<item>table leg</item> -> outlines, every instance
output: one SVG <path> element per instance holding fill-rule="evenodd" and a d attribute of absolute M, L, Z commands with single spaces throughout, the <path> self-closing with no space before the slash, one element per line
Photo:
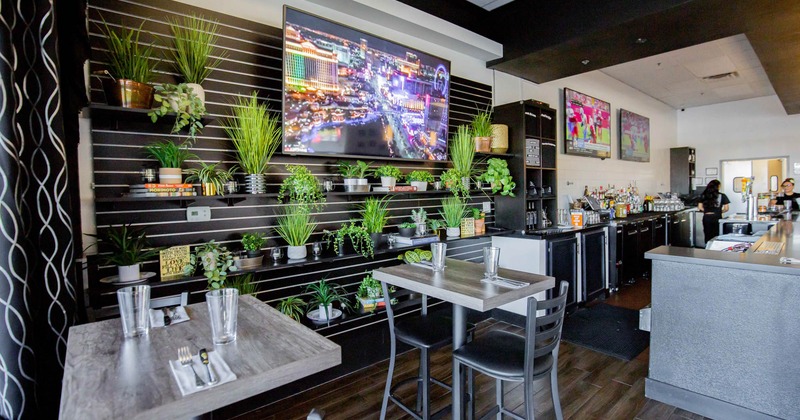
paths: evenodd
<path fill-rule="evenodd" d="M 464 406 L 463 395 L 464 391 L 463 389 L 464 379 L 463 372 L 458 367 L 455 361 L 453 361 L 452 388 L 452 397 L 453 401 L 452 410 L 452 418 L 458 420 L 464 417 L 463 413 Z M 460 348 L 466 341 L 467 328 L 466 315 L 466 309 L 462 306 L 453 304 L 453 350 Z"/>

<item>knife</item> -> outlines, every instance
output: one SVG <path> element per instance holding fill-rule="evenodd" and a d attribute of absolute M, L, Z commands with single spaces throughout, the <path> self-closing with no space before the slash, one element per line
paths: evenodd
<path fill-rule="evenodd" d="M 219 381 L 212 374 L 210 368 L 210 362 L 207 351 L 204 347 L 199 350 L 199 356 L 203 364 L 206 368 L 208 374 L 209 380 L 207 383 L 209 385 L 217 383 Z"/>
<path fill-rule="evenodd" d="M 164 313 L 164 324 L 165 326 L 169 326 L 170 325 L 172 320 L 171 317 L 171 313 L 169 309 L 169 308 L 164 307 L 166 308 L 162 308 L 162 312 Z"/>

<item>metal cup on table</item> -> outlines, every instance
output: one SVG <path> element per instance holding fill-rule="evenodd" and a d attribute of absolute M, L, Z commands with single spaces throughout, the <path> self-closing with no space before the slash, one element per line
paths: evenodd
<path fill-rule="evenodd" d="M 499 264 L 500 247 L 484 247 L 483 251 L 485 270 L 485 276 L 489 279 L 493 279 L 497 277 Z"/>
<path fill-rule="evenodd" d="M 129 338 L 148 335 L 149 330 L 150 290 L 149 285 L 138 285 L 121 288 L 117 290 L 117 296 L 124 337 Z"/>
<path fill-rule="evenodd" d="M 225 288 L 210 291 L 206 293 L 206 302 L 207 302 L 212 333 L 212 342 L 215 344 L 226 344 L 235 341 L 237 336 L 238 294 L 238 290 L 233 288 Z"/>
<path fill-rule="evenodd" d="M 432 260 L 433 271 L 438 272 L 444 271 L 445 265 L 446 252 L 447 244 L 442 242 L 436 242 L 431 244 Z"/>

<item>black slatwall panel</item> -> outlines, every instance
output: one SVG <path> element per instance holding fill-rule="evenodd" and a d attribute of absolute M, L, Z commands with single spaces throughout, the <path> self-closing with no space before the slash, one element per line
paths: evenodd
<path fill-rule="evenodd" d="M 241 196 L 241 200 L 198 198 L 194 200 L 158 199 L 115 201 L 132 184 L 139 183 L 139 171 L 144 166 L 157 166 L 155 161 L 144 157 L 143 146 L 156 140 L 168 138 L 179 142 L 186 137 L 182 134 L 170 134 L 171 124 L 168 117 L 154 124 L 144 112 L 119 112 L 98 107 L 91 110 L 96 216 L 98 232 L 123 222 L 145 228 L 153 246 L 196 245 L 213 239 L 233 249 L 240 249 L 239 239 L 244 232 L 259 231 L 268 234 L 267 249 L 284 244 L 274 232 L 274 216 L 280 205 L 274 196 Z M 219 21 L 220 37 L 217 46 L 226 50 L 227 56 L 204 83 L 208 114 L 204 122 L 205 126 L 192 149 L 206 163 L 221 161 L 226 168 L 236 163 L 234 148 L 220 126 L 219 119 L 229 114 L 229 104 L 237 97 L 258 89 L 260 98 L 278 113 L 281 109 L 282 89 L 282 30 L 249 21 L 170 1 L 152 0 L 89 0 L 89 28 L 93 53 L 90 68 L 92 73 L 105 68 L 104 41 L 100 28 L 104 20 L 111 27 L 142 27 L 144 42 L 153 41 L 161 52 L 171 47 L 171 34 L 166 20 L 195 13 Z M 369 260 L 357 257 L 339 259 L 333 262 L 300 266 L 283 265 L 258 273 L 259 298 L 273 304 L 288 296 L 302 296 L 305 285 L 323 278 L 339 283 L 353 293 L 366 272 L 378 267 L 397 263 L 396 252 L 387 252 Z M 459 125 L 468 123 L 476 112 L 491 104 L 492 92 L 490 86 L 453 76 L 451 80 L 450 133 Z M 335 174 L 338 158 L 283 155 L 277 152 L 268 171 L 269 192 L 274 193 L 287 174 L 285 164 L 303 164 L 320 178 L 332 179 L 341 192 L 341 178 Z M 311 241 L 320 241 L 323 229 L 334 229 L 357 215 L 356 206 L 363 203 L 365 197 L 330 194 L 323 209 L 315 214 L 319 225 Z M 409 218 L 412 209 L 423 207 L 431 215 L 436 215 L 445 194 L 403 194 L 392 198 L 389 230 Z M 97 279 L 114 274 L 113 267 L 90 269 L 90 292 L 93 307 L 115 306 L 114 288 L 101 286 Z M 205 279 L 160 283 L 153 296 L 174 294 L 184 290 L 192 290 L 192 301 L 202 300 Z M 449 256 L 465 259 L 482 259 L 481 249 L 490 240 L 477 238 L 450 243 Z M 331 336 L 379 321 L 380 315 L 351 316 L 339 324 L 319 329 L 323 334 Z M 429 169 L 437 176 L 448 167 L 446 163 L 393 161 L 405 174 L 416 169 Z M 186 222 L 186 206 L 211 206 L 211 222 Z M 180 82 L 169 59 L 161 59 L 157 66 L 156 82 Z M 106 104 L 99 76 L 92 76 L 91 97 L 93 103 Z M 143 265 L 143 271 L 158 271 L 158 260 Z M 493 198 L 476 194 L 471 201 L 477 205 Z M 376 159 L 361 158 L 377 166 L 387 162 Z M 495 222 L 490 214 L 487 225 Z"/>

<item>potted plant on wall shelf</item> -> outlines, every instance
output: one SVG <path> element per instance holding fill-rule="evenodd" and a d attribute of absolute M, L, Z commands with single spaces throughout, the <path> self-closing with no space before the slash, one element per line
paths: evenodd
<path fill-rule="evenodd" d="M 263 261 L 263 256 L 262 249 L 266 240 L 265 239 L 265 235 L 261 232 L 249 232 L 242 235 L 241 243 L 244 250 L 246 258 L 241 257 L 237 260 L 235 260 L 235 265 L 240 269 L 247 269 L 257 267 L 261 265 Z"/>
<path fill-rule="evenodd" d="M 205 100 L 204 90 L 201 85 L 211 72 L 218 67 L 222 60 L 227 55 L 223 49 L 215 58 L 211 59 L 218 37 L 217 33 L 218 27 L 217 21 L 205 19 L 201 16 L 192 15 L 184 17 L 182 22 L 178 19 L 168 20 L 173 37 L 173 48 L 169 54 L 175 63 L 175 67 L 182 75 L 185 83 L 198 98 L 200 102 L 204 104 Z"/>
<path fill-rule="evenodd" d="M 417 225 L 412 222 L 404 222 L 398 225 L 399 236 L 408 237 L 414 236 L 416 229 Z"/>
<path fill-rule="evenodd" d="M 410 184 L 412 186 L 416 187 L 417 191 L 426 191 L 428 183 L 434 182 L 434 177 L 430 172 L 423 170 L 416 170 L 409 173 L 406 177 Z"/>
<path fill-rule="evenodd" d="M 176 133 L 188 126 L 189 130 L 189 137 L 193 139 L 202 130 L 203 126 L 201 119 L 207 113 L 204 105 L 199 98 L 187 84 L 180 84 L 176 85 L 165 83 L 155 87 L 154 99 L 159 105 L 147 114 L 154 124 L 158 119 L 171 113 L 175 113 L 175 120 L 171 132 Z"/>
<path fill-rule="evenodd" d="M 489 153 L 491 150 L 492 137 L 493 131 L 491 121 L 491 114 L 490 109 L 489 107 L 484 111 L 478 112 L 473 118 L 471 122 L 471 127 L 473 135 L 474 145 L 474 151 L 482 153 Z"/>
<path fill-rule="evenodd" d="M 360 207 L 362 224 L 369 234 L 376 249 L 381 243 L 382 233 L 388 219 L 388 208 L 390 197 L 386 196 L 381 198 L 370 197 L 366 198 L 364 204 Z"/>
<path fill-rule="evenodd" d="M 403 175 L 399 169 L 392 165 L 387 164 L 379 167 L 374 172 L 375 176 L 381 178 L 381 187 L 387 187 L 391 190 L 395 188 L 396 182 L 401 180 Z"/>
<path fill-rule="evenodd" d="M 480 210 L 481 209 L 475 208 L 471 208 L 470 210 L 472 214 L 474 220 L 475 232 L 476 235 L 481 234 L 485 234 L 485 213 Z"/>
<path fill-rule="evenodd" d="M 421 207 L 417 210 L 412 210 L 412 214 L 411 217 L 414 222 L 416 226 L 416 230 L 415 235 L 420 236 L 427 234 L 427 212 Z"/>
<path fill-rule="evenodd" d="M 374 258 L 374 251 L 373 242 L 366 228 L 362 225 L 357 225 L 352 220 L 351 222 L 343 224 L 341 228 L 335 231 L 324 231 L 324 240 L 328 242 L 333 242 L 335 252 L 340 255 L 344 255 L 345 251 L 345 239 L 349 239 L 350 243 L 355 251 L 366 258 Z"/>
<path fill-rule="evenodd" d="M 370 188 L 366 175 L 369 171 L 369 164 L 359 160 L 354 164 L 350 162 L 343 161 L 339 162 L 338 167 L 339 172 L 344 178 L 344 186 L 346 192 L 369 192 Z"/>
<path fill-rule="evenodd" d="M 278 201 L 282 203 L 291 203 L 311 209 L 316 210 L 322 208 L 321 204 L 325 201 L 325 197 L 321 189 L 320 184 L 316 177 L 309 171 L 307 167 L 300 165 L 287 165 L 286 168 L 290 174 L 282 183 L 278 192 Z"/>
<path fill-rule="evenodd" d="M 461 177 L 463 186 L 467 192 L 470 187 L 470 178 L 474 172 L 473 164 L 475 152 L 474 142 L 472 133 L 469 127 L 465 125 L 462 125 L 457 128 L 457 131 L 451 140 L 449 147 L 453 168 L 457 174 Z"/>
<path fill-rule="evenodd" d="M 281 143 L 281 127 L 278 114 L 270 112 L 265 104 L 259 104 L 257 93 L 255 90 L 248 98 L 238 98 L 232 106 L 232 115 L 222 123 L 226 133 L 233 143 L 238 155 L 240 168 L 246 173 L 246 188 L 248 193 L 255 194 L 262 194 L 266 192 L 266 186 L 265 175 L 270 159 Z"/>
<path fill-rule="evenodd" d="M 140 264 L 152 258 L 159 256 L 160 248 L 153 248 L 146 251 L 147 243 L 147 236 L 143 229 L 132 229 L 130 224 L 126 224 L 118 227 L 111 226 L 102 234 L 96 235 L 86 234 L 88 235 L 100 239 L 110 252 L 112 254 L 103 258 L 104 264 L 112 264 L 118 267 L 118 283 L 131 282 L 140 279 Z"/>
<path fill-rule="evenodd" d="M 287 297 L 279 302 L 276 309 L 285 315 L 298 322 L 300 322 L 304 313 L 304 309 L 306 305 L 305 301 L 297 297 Z"/>
<path fill-rule="evenodd" d="M 237 289 L 239 292 L 239 296 L 250 295 L 254 296 L 258 290 L 258 286 L 253 282 L 253 275 L 254 274 L 250 273 L 233 276 L 228 282 L 228 287 Z"/>
<path fill-rule="evenodd" d="M 153 44 L 145 46 L 139 42 L 143 23 L 136 29 L 119 28 L 120 33 L 111 30 L 105 22 L 100 29 L 105 38 L 108 62 L 108 69 L 101 72 L 106 74 L 111 78 L 102 80 L 107 101 L 109 105 L 143 109 L 150 109 L 153 97 L 153 87 L 149 85 L 153 77 L 153 71 L 158 61 L 152 60 L 153 52 Z"/>
<path fill-rule="evenodd" d="M 461 220 L 464 216 L 466 211 L 466 203 L 457 196 L 443 198 L 441 202 L 442 208 L 439 212 L 445 222 L 447 229 L 447 237 L 458 237 L 460 234 L 460 228 Z"/>
<path fill-rule="evenodd" d="M 234 264 L 233 256 L 225 247 L 212 240 L 196 247 L 194 253 L 190 255 L 190 261 L 184 268 L 184 274 L 188 276 L 192 276 L 200 265 L 203 270 L 203 274 L 207 279 L 209 289 L 219 289 L 225 287 L 225 281 L 229 272 L 233 272 L 238 269 Z"/>
<path fill-rule="evenodd" d="M 168 140 L 164 140 L 159 142 L 154 142 L 144 147 L 145 152 L 150 156 L 158 160 L 161 166 L 159 170 L 159 183 L 164 184 L 182 184 L 182 171 L 181 167 L 186 160 L 199 158 L 195 154 L 189 151 L 190 143 L 186 142 L 178 145 Z"/>
<path fill-rule="evenodd" d="M 233 174 L 237 168 L 235 165 L 227 170 L 216 168 L 221 162 L 210 164 L 200 162 L 201 168 L 189 168 L 187 171 L 188 175 L 186 179 L 187 184 L 195 181 L 199 182 L 201 186 L 202 195 L 207 196 L 213 196 L 219 194 L 224 196 L 224 184 L 233 179 Z"/>
<path fill-rule="evenodd" d="M 465 178 L 454 168 L 450 168 L 442 174 L 440 178 L 443 184 L 456 196 L 466 198 L 470 196 L 468 187 L 463 182 Z"/>
<path fill-rule="evenodd" d="M 517 186 L 516 185 L 511 176 L 506 161 L 498 158 L 489 158 L 487 169 L 480 177 L 482 181 L 490 183 L 493 195 L 499 191 L 501 195 L 514 197 L 513 189 Z"/>
<path fill-rule="evenodd" d="M 371 274 L 367 274 L 362 280 L 357 290 L 356 295 L 359 305 L 364 312 L 371 312 L 380 307 L 385 307 L 384 297 L 381 283 L 374 279 Z M 392 287 L 389 292 L 392 293 L 395 289 Z"/>
<path fill-rule="evenodd" d="M 306 292 L 311 292 L 310 299 L 308 305 L 309 308 L 317 308 L 309 311 L 308 316 L 313 321 L 321 321 L 326 322 L 336 318 L 342 315 L 342 311 L 350 307 L 350 303 L 346 297 L 346 293 L 342 287 L 333 283 L 328 283 L 323 279 L 316 283 L 309 284 L 306 288 Z M 332 304 L 338 302 L 343 310 L 334 309 Z"/>
<path fill-rule="evenodd" d="M 283 212 L 277 219 L 277 226 L 273 229 L 288 243 L 287 252 L 288 259 L 304 259 L 307 255 L 307 249 L 306 244 L 317 225 L 313 220 L 307 208 L 301 205 L 296 204 L 292 204 L 284 207 Z"/>

